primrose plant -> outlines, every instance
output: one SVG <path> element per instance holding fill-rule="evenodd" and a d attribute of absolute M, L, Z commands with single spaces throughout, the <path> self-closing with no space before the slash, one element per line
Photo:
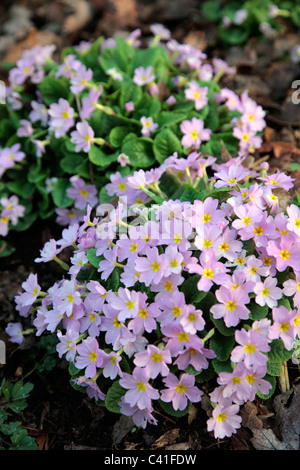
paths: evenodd
<path fill-rule="evenodd" d="M 131 416 L 134 424 L 145 428 L 148 423 L 157 424 L 161 412 L 178 417 L 183 416 L 208 393 L 211 403 L 211 414 L 207 422 L 207 430 L 217 438 L 230 437 L 241 425 L 240 407 L 247 401 L 253 401 L 257 396 L 265 400 L 273 394 L 284 363 L 294 356 L 294 344 L 298 351 L 300 320 L 299 307 L 300 258 L 300 212 L 298 199 L 282 208 L 278 194 L 293 189 L 293 178 L 279 171 L 269 174 L 266 162 L 259 171 L 244 166 L 246 154 L 221 162 L 217 158 L 194 149 L 191 141 L 189 156 L 173 153 L 157 168 L 136 170 L 131 174 L 112 173 L 106 188 L 106 202 L 98 207 L 96 213 L 89 207 L 82 223 L 75 223 L 64 229 L 59 240 L 50 239 L 41 250 L 36 263 L 58 261 L 62 268 L 62 276 L 46 290 L 42 291 L 36 274 L 31 273 L 15 298 L 21 322 L 31 320 L 37 336 L 54 334 L 57 339 L 57 355 L 68 360 L 71 384 L 113 412 Z M 61 253 L 66 249 L 71 252 L 68 264 L 61 260 Z"/>
<path fill-rule="evenodd" d="M 208 0 L 203 3 L 202 8 L 202 13 L 207 20 L 216 23 L 218 27 L 218 39 L 223 45 L 230 46 L 243 44 L 252 37 L 262 38 L 266 40 L 273 40 L 289 28 L 294 27 L 299 28 L 300 24 L 300 6 L 289 0 L 246 0 L 242 1 L 230 0 L 226 2 L 222 2 L 218 0 Z"/>
<path fill-rule="evenodd" d="M 187 156 L 191 149 L 220 156 L 223 144 L 233 155 L 246 149 L 251 153 L 260 146 L 264 111 L 250 99 L 245 91 L 241 100 L 234 93 L 218 84 L 223 74 L 232 74 L 236 71 L 220 59 L 209 60 L 204 52 L 189 45 L 178 43 L 163 26 L 155 24 L 151 28 L 150 42 L 142 48 L 141 30 L 135 30 L 124 39 L 99 37 L 94 43 L 82 42 L 78 45 L 63 50 L 60 60 L 55 61 L 55 46 L 36 46 L 26 51 L 9 72 L 5 104 L 0 105 L 0 194 L 0 252 L 2 256 L 12 253 L 8 236 L 11 229 L 19 231 L 28 229 L 37 219 L 55 218 L 60 225 L 82 222 L 88 205 L 94 207 L 105 198 L 105 186 L 110 180 L 110 174 L 118 172 L 125 177 L 139 169 L 148 169 L 159 165 L 174 152 Z"/>

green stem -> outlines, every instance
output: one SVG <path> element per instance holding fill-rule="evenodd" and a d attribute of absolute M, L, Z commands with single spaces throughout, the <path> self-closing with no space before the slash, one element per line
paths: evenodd
<path fill-rule="evenodd" d="M 62 268 L 63 269 L 67 271 L 69 271 L 70 267 L 69 268 L 68 264 L 61 260 L 56 256 L 52 259 L 55 261 L 59 264 Z"/>

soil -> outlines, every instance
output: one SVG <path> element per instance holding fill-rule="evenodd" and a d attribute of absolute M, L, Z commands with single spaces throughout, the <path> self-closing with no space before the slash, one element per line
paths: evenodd
<path fill-rule="evenodd" d="M 238 92 L 248 87 L 250 96 L 268 110 L 267 123 L 263 147 L 248 164 L 254 165 L 262 159 L 268 161 L 271 167 L 287 172 L 295 178 L 295 190 L 300 190 L 300 171 L 295 164 L 299 163 L 300 119 L 300 107 L 291 105 L 291 83 L 300 76 L 300 67 L 286 60 L 286 51 L 299 40 L 298 31 L 288 28 L 286 33 L 274 42 L 260 42 L 253 38 L 244 46 L 224 50 L 214 47 L 216 32 L 215 27 L 196 20 L 195 11 L 199 11 L 201 1 L 132 0 L 124 2 L 117 0 L 95 0 L 87 2 L 87 9 L 78 11 L 71 0 L 57 0 L 53 2 L 42 0 L 20 0 L 13 2 L 7 0 L 0 3 L 0 60 L 16 61 L 23 50 L 40 42 L 44 44 L 56 43 L 58 55 L 63 47 L 85 40 L 92 41 L 102 34 L 109 36 L 140 27 L 145 35 L 149 32 L 149 25 L 155 22 L 162 23 L 171 30 L 174 38 L 204 48 L 210 56 L 222 57 L 237 68 L 237 76 L 222 83 Z M 128 419 L 96 405 L 83 394 L 72 388 L 66 362 L 57 359 L 51 370 L 33 370 L 36 362 L 42 359 L 43 351 L 39 351 L 37 338 L 31 337 L 20 347 L 7 342 L 7 364 L 0 368 L 0 381 L 4 377 L 14 382 L 24 377 L 35 385 L 28 401 L 28 406 L 21 414 L 23 425 L 36 440 L 39 450 L 131 450 L 149 449 L 188 450 L 253 450 L 253 427 L 248 423 L 249 411 L 244 414 L 245 425 L 230 439 L 216 440 L 206 430 L 207 413 L 204 399 L 200 405 L 193 406 L 189 414 L 180 419 L 157 414 L 158 425 L 132 431 Z M 59 267 L 51 263 L 46 265 L 33 263 L 43 244 L 52 237 L 59 238 L 60 230 L 54 223 L 47 221 L 37 221 L 28 231 L 19 233 L 11 232 L 11 242 L 17 249 L 10 257 L 0 259 L 0 339 L 8 340 L 4 331 L 8 321 L 16 321 L 14 298 L 21 284 L 31 272 L 37 272 L 41 286 L 47 288 L 56 280 Z M 255 411 L 262 420 L 265 428 L 271 428 L 278 436 L 278 426 L 272 400 L 265 402 L 258 400 L 254 402 Z M 298 383 L 299 369 L 294 363 L 288 363 L 291 387 Z M 23 7 L 19 11 L 22 27 L 16 25 L 17 16 L 12 7 Z M 5 80 L 5 73 L 0 67 L 0 74 Z M 37 354 L 33 361 L 32 350 Z M 274 395 L 281 395 L 279 388 Z"/>

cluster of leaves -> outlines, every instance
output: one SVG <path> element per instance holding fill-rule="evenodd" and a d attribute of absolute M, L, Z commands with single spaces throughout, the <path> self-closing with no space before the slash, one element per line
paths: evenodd
<path fill-rule="evenodd" d="M 35 439 L 28 435 L 27 430 L 23 427 L 21 421 L 13 419 L 13 414 L 20 414 L 27 406 L 27 400 L 33 388 L 32 384 L 28 382 L 24 384 L 22 381 L 20 381 L 13 383 L 3 378 L 0 388 L 0 450 L 36 450 L 37 447 Z"/>
<path fill-rule="evenodd" d="M 224 45 L 230 46 L 243 44 L 251 37 L 256 37 L 273 36 L 285 29 L 284 22 L 288 22 L 298 29 L 300 26 L 300 6 L 289 0 L 248 0 L 240 1 L 232 0 L 222 3 L 218 0 L 207 0 L 202 6 L 202 13 L 207 20 L 218 25 L 218 40 Z M 274 7 L 277 9 L 276 14 L 271 12 Z"/>
<path fill-rule="evenodd" d="M 74 47 L 68 47 L 63 51 L 60 64 L 48 58 L 42 69 L 42 80 L 32 80 L 30 76 L 21 85 L 9 83 L 7 90 L 7 103 L 0 106 L 0 145 L 3 150 L 19 143 L 26 157 L 21 161 L 7 169 L 1 178 L 0 187 L 1 194 L 7 198 L 16 194 L 20 204 L 25 207 L 24 217 L 19 218 L 18 223 L 10 226 L 10 230 L 23 231 L 29 228 L 37 218 L 45 219 L 55 216 L 55 208 L 71 208 L 75 200 L 67 196 L 66 190 L 70 185 L 70 177 L 75 175 L 96 186 L 101 202 L 101 190 L 107 181 L 111 172 L 119 171 L 125 175 L 137 168 L 148 168 L 161 163 L 167 157 L 175 152 L 188 154 L 182 146 L 180 136 L 180 122 L 194 118 L 205 120 L 204 125 L 212 131 L 210 141 L 202 145 L 201 150 L 218 155 L 221 151 L 221 139 L 230 151 L 236 152 L 239 141 L 232 135 L 230 123 L 235 114 L 214 101 L 214 96 L 221 90 L 214 80 L 205 81 L 197 80 L 196 70 L 185 63 L 176 64 L 176 55 L 169 52 L 163 43 L 144 48 L 134 47 L 127 40 L 116 38 L 114 47 L 100 48 L 105 38 L 99 37 L 86 52 Z M 39 120 L 31 123 L 33 130 L 30 136 L 17 136 L 23 120 L 30 121 L 31 103 L 38 100 L 47 110 L 61 99 L 66 99 L 77 115 L 73 129 L 80 120 L 80 103 L 93 86 L 102 91 L 98 106 L 87 120 L 94 132 L 95 139 L 88 152 L 75 151 L 75 144 L 71 142 L 70 131 L 57 139 L 53 131 Z M 94 73 L 89 87 L 76 94 L 70 92 L 70 80 L 64 76 L 55 75 L 68 56 L 74 57 Z M 175 77 L 181 77 L 184 84 L 195 78 L 201 87 L 208 87 L 208 104 L 196 112 L 193 102 L 185 99 L 183 87 L 178 87 L 174 81 Z M 158 92 L 152 95 L 149 91 L 149 86 L 140 86 L 133 82 L 134 70 L 141 66 L 152 67 Z M 141 135 L 142 126 L 140 119 L 144 116 L 152 119 L 159 127 L 147 137 Z M 0 256 L 9 255 L 13 249 L 3 238 L 0 242 Z M 130 162 L 125 168 L 118 163 L 117 158 L 123 153 L 129 157 Z M 36 140 L 45 143 L 42 156 L 37 156 Z M 135 109 L 131 112 L 126 112 L 125 104 L 132 101 Z M 122 81 L 112 78 L 111 69 L 122 76 Z M 175 98 L 175 104 L 169 105 L 166 100 L 172 94 Z M 16 96 L 17 106 L 11 105 Z M 51 181 L 51 189 L 47 189 Z"/>

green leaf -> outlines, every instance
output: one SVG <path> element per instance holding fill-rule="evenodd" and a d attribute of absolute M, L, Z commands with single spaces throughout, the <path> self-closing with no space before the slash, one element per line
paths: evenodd
<path fill-rule="evenodd" d="M 154 164 L 154 159 L 151 141 L 151 139 L 143 138 L 139 138 L 135 136 L 132 138 L 124 140 L 121 149 L 121 153 L 125 153 L 129 157 L 131 165 L 136 168 L 148 168 Z"/>
<path fill-rule="evenodd" d="M 180 141 L 176 135 L 169 129 L 165 128 L 158 133 L 154 139 L 153 150 L 156 159 L 159 163 L 163 163 L 165 159 L 172 155 L 176 152 L 180 154 L 182 151 L 182 147 Z"/>
<path fill-rule="evenodd" d="M 249 318 L 254 321 L 264 319 L 262 318 L 266 318 L 269 312 L 269 308 L 267 305 L 263 306 L 263 307 L 259 305 L 254 301 L 252 300 L 247 306 L 247 307 L 250 311 Z"/>
<path fill-rule="evenodd" d="M 110 154 L 106 153 L 100 148 L 96 145 L 92 144 L 89 151 L 88 156 L 90 161 L 97 166 L 102 167 L 106 167 L 108 166 L 113 162 L 117 160 L 118 153 Z"/>
<path fill-rule="evenodd" d="M 159 399 L 158 402 L 158 403 L 165 413 L 166 412 L 168 415 L 179 418 L 185 416 L 189 411 L 191 407 L 191 403 L 189 400 L 187 407 L 183 410 L 175 410 L 173 407 L 171 402 L 165 402 Z"/>
<path fill-rule="evenodd" d="M 223 362 L 228 360 L 232 351 L 233 347 L 235 343 L 235 339 L 234 336 L 225 336 L 221 334 L 216 331 L 210 340 L 210 348 L 214 351 L 216 355 L 218 360 Z"/>
<path fill-rule="evenodd" d="M 185 118 L 185 114 L 172 112 L 168 111 L 164 111 L 159 114 L 159 115 L 157 119 L 157 123 L 158 123 L 160 129 L 176 124 L 180 122 Z"/>
<path fill-rule="evenodd" d="M 123 126 L 118 126 L 114 128 L 113 128 L 110 133 L 109 136 L 109 141 L 112 145 L 113 147 L 117 148 L 121 146 L 122 142 L 126 135 L 128 135 L 128 128 L 127 128 Z"/>
<path fill-rule="evenodd" d="M 3 257 L 9 256 L 15 251 L 15 247 L 14 247 L 10 245 L 4 240 L 0 240 L 0 258 L 5 258 Z"/>
<path fill-rule="evenodd" d="M 225 324 L 223 318 L 217 319 L 216 320 L 210 312 L 210 316 L 211 320 L 217 329 L 222 335 L 226 336 L 230 336 L 234 335 L 235 331 L 235 328 L 233 327 L 228 328 Z"/>
<path fill-rule="evenodd" d="M 257 396 L 258 396 L 264 400 L 266 400 L 270 398 L 274 393 L 276 388 L 276 378 L 268 374 L 264 377 L 264 380 L 268 381 L 272 386 L 272 387 L 267 395 L 263 395 L 261 392 L 257 391 Z"/>
<path fill-rule="evenodd" d="M 126 103 L 132 101 L 134 104 L 136 108 L 142 98 L 143 93 L 141 87 L 135 84 L 135 83 L 131 83 L 127 86 L 122 86 L 120 96 L 120 105 L 121 109 L 125 110 L 125 105 Z"/>
<path fill-rule="evenodd" d="M 219 372 L 227 372 L 231 373 L 232 371 L 232 365 L 230 360 L 225 361 L 221 361 L 218 359 L 213 359 L 212 362 L 213 367 L 216 373 L 219 374 L 221 373 Z"/>
<path fill-rule="evenodd" d="M 87 250 L 86 254 L 89 261 L 89 262 L 93 267 L 98 268 L 99 266 L 100 261 L 104 258 L 103 257 L 97 256 L 96 253 L 97 249 L 92 248 L 92 249 Z"/>
<path fill-rule="evenodd" d="M 57 103 L 60 98 L 68 100 L 70 92 L 69 91 L 68 80 L 64 78 L 56 78 L 49 74 L 42 81 L 39 85 L 39 87 L 44 103 L 49 106 L 53 103 Z"/>
<path fill-rule="evenodd" d="M 181 291 L 184 293 L 186 302 L 188 304 L 192 304 L 194 305 L 200 302 L 207 294 L 207 292 L 201 291 L 199 291 L 197 285 L 202 276 L 196 274 L 189 277 L 185 280 L 181 286 Z"/>
<path fill-rule="evenodd" d="M 268 360 L 267 365 L 267 373 L 272 376 L 280 376 L 282 367 L 282 365 L 281 363 Z"/>
<path fill-rule="evenodd" d="M 60 178 L 55 183 L 53 187 L 52 194 L 53 200 L 56 206 L 62 208 L 68 207 L 72 205 L 73 204 L 73 200 L 68 197 L 66 191 L 69 186 L 70 188 L 70 183 L 68 179 Z"/>
<path fill-rule="evenodd" d="M 105 400 L 105 405 L 108 411 L 115 413 L 120 413 L 120 407 L 118 404 L 121 400 L 121 398 L 125 395 L 126 391 L 126 390 L 122 388 L 118 381 L 116 381 L 112 385 L 107 392 Z"/>
<path fill-rule="evenodd" d="M 285 348 L 284 344 L 281 339 L 276 339 L 271 342 L 270 347 L 271 345 L 271 349 L 267 354 L 269 361 L 274 362 L 281 363 L 287 361 L 292 357 L 293 351 L 293 350 L 289 351 Z"/>

